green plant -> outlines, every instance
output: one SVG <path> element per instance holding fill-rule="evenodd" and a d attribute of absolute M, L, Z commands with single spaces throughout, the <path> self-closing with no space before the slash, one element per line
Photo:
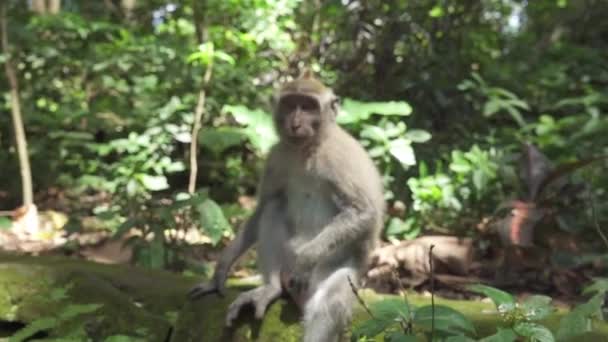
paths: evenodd
<path fill-rule="evenodd" d="M 550 330 L 538 322 L 549 316 L 555 310 L 551 304 L 552 299 L 546 296 L 536 295 L 531 296 L 519 303 L 508 293 L 498 289 L 484 285 L 479 284 L 468 286 L 469 290 L 483 294 L 492 300 L 506 327 L 501 327 L 497 328 L 498 332 L 494 335 L 485 338 L 482 341 L 510 342 L 515 341 L 518 335 L 528 341 L 551 342 L 556 341 Z"/>
<path fill-rule="evenodd" d="M 471 79 L 464 80 L 458 85 L 458 89 L 462 91 L 469 91 L 482 98 L 484 102 L 482 112 L 485 117 L 490 117 L 498 113 L 507 112 L 514 121 L 522 128 L 526 126 L 526 122 L 523 117 L 522 111 L 530 111 L 529 104 L 513 93 L 503 88 L 493 86 L 489 86 L 486 82 L 477 72 L 471 73 Z M 474 99 L 470 98 L 471 102 Z"/>
<path fill-rule="evenodd" d="M 411 193 L 412 205 L 406 220 L 401 224 L 390 223 L 386 233 L 387 237 L 404 238 L 409 238 L 426 229 L 442 229 L 455 225 L 462 225 L 461 220 L 467 220 L 471 215 L 480 219 L 484 212 L 499 200 L 498 170 L 502 159 L 502 154 L 494 148 L 484 150 L 474 144 L 468 151 L 453 150 L 449 157 L 447 171 L 443 166 L 443 161 L 436 162 L 434 173 L 430 173 L 424 161 L 419 166 L 419 176 L 408 179 L 407 184 Z"/>
<path fill-rule="evenodd" d="M 358 137 L 378 166 L 383 176 L 386 188 L 386 197 L 391 198 L 395 196 L 392 187 L 396 176 L 403 173 L 412 166 L 416 164 L 415 152 L 412 146 L 413 143 L 423 143 L 429 141 L 431 136 L 428 132 L 418 129 L 408 130 L 402 118 L 410 115 L 412 111 L 411 107 L 405 102 L 362 102 L 350 99 L 345 99 L 342 106 L 342 110 L 337 119 L 338 123 L 345 126 L 351 133 Z"/>
<path fill-rule="evenodd" d="M 42 301 L 54 306 L 60 305 L 61 310 L 49 316 L 40 317 L 36 319 L 10 337 L 8 341 L 13 342 L 29 341 L 33 339 L 37 341 L 95 341 L 86 330 L 87 320 L 81 319 L 86 316 L 90 316 L 100 310 L 104 306 L 101 304 L 78 304 L 70 303 L 68 293 L 72 285 L 67 285 L 69 286 L 52 289 L 48 298 L 41 299 Z M 136 342 L 144 342 L 143 338 L 135 336 L 119 335 L 105 337 L 104 342 L 117 342 L 121 341 Z M 39 333 L 46 333 L 50 335 L 49 338 L 40 338 Z"/>
<path fill-rule="evenodd" d="M 461 313 L 449 307 L 440 305 L 415 307 L 405 300 L 391 298 L 378 301 L 369 305 L 369 313 L 372 317 L 354 328 L 351 341 L 369 341 L 381 334 L 384 336 L 384 341 L 416 341 L 416 335 L 420 334 L 429 338 L 431 334 L 436 337 L 452 341 L 450 338 L 459 337 L 467 341 L 466 336 L 474 336 L 476 332 L 471 322 Z"/>
<path fill-rule="evenodd" d="M 118 228 L 115 235 L 120 236 L 134 229 L 141 233 L 131 236 L 129 241 L 135 248 L 136 259 L 140 264 L 154 268 L 163 268 L 179 259 L 179 255 L 175 253 L 175 248 L 179 246 L 180 240 L 179 236 L 186 236 L 190 229 L 200 230 L 201 234 L 207 237 L 210 244 L 217 245 L 223 237 L 232 235 L 232 228 L 219 205 L 209 197 L 205 189 L 192 195 L 184 193 L 179 193 L 170 201 L 165 199 L 158 203 L 146 201 L 139 204 L 140 210 L 134 210 L 130 212 L 128 217 Z"/>

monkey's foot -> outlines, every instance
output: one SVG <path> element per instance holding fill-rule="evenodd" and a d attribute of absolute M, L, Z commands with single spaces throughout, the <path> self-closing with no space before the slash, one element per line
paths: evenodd
<path fill-rule="evenodd" d="M 240 294 L 229 307 L 225 323 L 227 327 L 231 327 L 233 322 L 237 317 L 242 307 L 248 305 L 253 305 L 255 310 L 255 318 L 260 319 L 263 317 L 267 307 L 271 302 L 280 296 L 281 292 L 281 288 L 270 285 L 264 285 L 252 290 Z"/>

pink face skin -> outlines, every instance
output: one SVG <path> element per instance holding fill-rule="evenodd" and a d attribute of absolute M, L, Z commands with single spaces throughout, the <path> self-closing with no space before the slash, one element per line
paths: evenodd
<path fill-rule="evenodd" d="M 316 137 L 322 121 L 321 110 L 319 102 L 316 97 L 298 94 L 284 96 L 280 99 L 275 117 L 277 127 L 279 134 L 293 142 L 304 142 Z"/>

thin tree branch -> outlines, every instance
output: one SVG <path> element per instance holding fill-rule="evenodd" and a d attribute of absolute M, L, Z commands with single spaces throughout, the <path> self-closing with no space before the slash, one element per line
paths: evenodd
<path fill-rule="evenodd" d="M 28 153 L 27 143 L 22 116 L 19 94 L 19 87 L 18 80 L 11 56 L 9 50 L 9 44 L 7 26 L 7 6 L 6 1 L 1 1 L 0 15 L 1 43 L 2 51 L 5 56 L 5 71 L 10 88 L 10 97 L 11 113 L 14 129 L 21 174 L 23 203 L 25 207 L 33 204 L 33 191 L 31 171 Z"/>
<path fill-rule="evenodd" d="M 195 110 L 195 116 L 191 133 L 190 154 L 190 174 L 188 186 L 188 191 L 191 195 L 195 192 L 198 169 L 197 152 L 198 154 L 198 136 L 201 126 L 202 117 L 205 111 L 206 95 L 206 89 L 212 77 L 213 63 L 213 56 L 211 56 L 210 61 L 206 68 L 200 88 L 197 103 Z M 193 4 L 196 31 L 196 37 L 199 44 L 203 44 L 207 39 L 207 34 L 206 25 L 204 17 L 204 4 L 198 4 L 196 2 Z"/>
<path fill-rule="evenodd" d="M 355 296 L 360 304 L 365 310 L 369 315 L 371 318 L 375 319 L 375 317 L 367 305 L 358 293 L 358 290 L 354 284 L 350 276 L 347 276 L 348 281 L 352 291 Z"/>
<path fill-rule="evenodd" d="M 434 245 L 430 245 L 429 252 L 429 259 L 431 287 L 431 312 L 432 316 L 431 327 L 431 336 L 430 341 L 433 341 L 433 339 L 435 328 L 435 306 L 434 295 L 435 291 L 434 272 L 433 253 Z"/>

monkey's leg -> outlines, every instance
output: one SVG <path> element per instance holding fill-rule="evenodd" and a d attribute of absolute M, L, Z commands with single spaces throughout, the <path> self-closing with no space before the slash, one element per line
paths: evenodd
<path fill-rule="evenodd" d="M 281 295 L 280 271 L 282 263 L 286 256 L 288 236 L 285 214 L 278 199 L 268 203 L 260 219 L 260 230 L 258 240 L 258 264 L 263 275 L 264 285 L 252 290 L 240 294 L 234 302 L 230 305 L 226 319 L 226 325 L 230 327 L 232 323 L 236 318 L 241 308 L 246 305 L 253 305 L 255 309 L 255 318 L 260 319 L 264 316 L 267 306 L 273 301 Z"/>
<path fill-rule="evenodd" d="M 304 313 L 304 342 L 334 342 L 338 341 L 346 325 L 350 323 L 352 307 L 355 297 L 350 287 L 348 279 L 350 277 L 356 284 L 358 277 L 356 270 L 350 267 L 342 267 L 333 272 L 326 278 L 317 284 L 313 294 L 305 306 Z"/>

